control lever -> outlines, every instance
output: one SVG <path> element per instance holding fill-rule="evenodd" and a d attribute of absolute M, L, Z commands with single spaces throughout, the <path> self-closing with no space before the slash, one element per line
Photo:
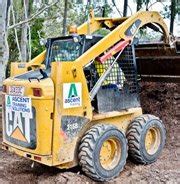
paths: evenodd
<path fill-rule="evenodd" d="M 40 72 L 43 77 L 40 79 L 44 79 L 49 77 L 48 76 L 46 72 L 41 69 L 39 69 Z"/>

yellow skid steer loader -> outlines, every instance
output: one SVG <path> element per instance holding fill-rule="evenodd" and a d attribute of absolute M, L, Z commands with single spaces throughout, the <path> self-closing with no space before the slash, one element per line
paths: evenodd
<path fill-rule="evenodd" d="M 14 153 L 45 165 L 52 166 L 62 169 L 69 168 L 80 165 L 85 174 L 97 181 L 107 181 L 117 177 L 124 167 L 126 163 L 127 155 L 138 163 L 149 164 L 157 160 L 165 144 L 165 129 L 163 123 L 159 118 L 149 114 L 142 114 L 138 91 L 136 66 L 134 46 L 134 37 L 140 28 L 147 25 L 158 25 L 162 30 L 164 37 L 164 42 L 168 43 L 168 33 L 166 25 L 163 20 L 157 12 L 147 12 L 138 12 L 131 17 L 115 18 L 96 18 L 91 11 L 91 20 L 83 24 L 67 36 L 55 38 L 51 38 L 47 40 L 46 49 L 44 52 L 28 63 L 14 63 L 11 68 L 11 72 L 12 76 L 4 81 L 3 88 L 3 149 L 7 150 Z M 103 37 L 94 33 L 97 31 L 104 28 L 109 30 L 109 34 Z"/>

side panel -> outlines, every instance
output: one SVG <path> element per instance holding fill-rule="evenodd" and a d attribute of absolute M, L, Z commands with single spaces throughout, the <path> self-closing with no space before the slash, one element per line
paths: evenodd
<path fill-rule="evenodd" d="M 52 63 L 52 78 L 55 85 L 55 101 L 54 124 L 53 148 L 53 165 L 58 165 L 69 162 L 73 161 L 75 159 L 76 151 L 75 151 L 77 140 L 79 135 L 78 133 L 84 126 L 86 124 L 92 119 L 92 111 L 90 99 L 86 81 L 83 71 L 82 67 L 80 67 L 76 64 L 75 66 L 73 62 L 64 63 L 66 62 L 58 62 L 56 63 Z"/>
<path fill-rule="evenodd" d="M 54 112 L 53 145 L 53 165 L 59 168 L 67 168 L 75 166 L 78 162 L 77 158 L 78 148 L 78 144 L 85 132 L 93 125 L 99 123 L 104 123 L 113 124 L 125 132 L 130 121 L 136 117 L 142 114 L 141 108 L 136 108 L 128 110 L 121 112 L 113 112 L 108 115 L 108 113 L 102 114 L 92 115 L 92 109 L 88 90 L 87 85 L 82 68 L 77 65 L 74 65 L 74 63 L 66 63 L 61 62 L 57 63 L 52 63 L 52 78 L 54 82 L 55 86 L 55 108 Z M 67 96 L 67 98 L 73 94 L 74 97 L 71 99 L 76 99 L 76 97 L 80 97 L 82 101 L 78 105 L 73 101 L 67 109 L 67 104 L 64 104 Z M 81 94 L 79 91 L 78 84 L 81 83 Z M 67 88 L 64 91 L 64 83 Z M 76 85 L 76 91 L 72 86 Z M 61 72 L 61 78 L 59 75 Z M 74 70 L 76 72 L 74 75 Z"/>
<path fill-rule="evenodd" d="M 111 124 L 115 125 L 119 129 L 126 134 L 127 129 L 131 121 L 137 117 L 141 115 L 142 115 L 142 109 L 139 107 L 135 108 L 129 108 L 128 110 L 124 111 L 117 112 L 117 111 L 112 112 L 104 114 L 98 114 L 93 116 L 92 124 L 102 123 Z"/>

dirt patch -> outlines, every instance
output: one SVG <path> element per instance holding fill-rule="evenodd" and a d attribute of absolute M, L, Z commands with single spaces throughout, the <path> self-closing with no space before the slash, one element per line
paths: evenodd
<path fill-rule="evenodd" d="M 177 84 L 149 83 L 142 83 L 141 101 L 144 113 L 150 113 L 160 117 L 163 121 L 166 127 L 167 131 L 167 142 L 162 154 L 158 160 L 154 163 L 146 166 L 142 165 L 136 165 L 128 160 L 124 170 L 119 177 L 108 183 L 120 183 L 124 184 L 139 183 L 170 183 L 180 183 L 180 126 L 179 122 L 180 118 L 179 112 L 180 96 L 180 90 Z M 55 168 L 51 168 L 40 164 L 36 164 L 31 168 L 32 162 L 23 158 L 21 158 L 6 151 L 0 150 L 0 183 L 43 183 L 75 183 L 77 184 L 82 183 L 86 184 L 91 183 L 96 183 L 87 177 L 82 173 L 78 167 L 72 169 L 66 170 L 59 170 Z M 2 141 L 1 137 L 0 141 Z"/>
<path fill-rule="evenodd" d="M 176 84 L 152 83 L 142 83 L 141 91 L 141 104 L 144 111 L 144 113 L 148 113 L 153 114 L 161 118 L 166 127 L 167 133 L 167 141 L 166 146 L 167 148 L 174 147 L 175 149 L 177 142 L 178 144 L 178 140 L 180 140 L 180 134 L 178 135 L 180 132 L 180 85 Z"/>

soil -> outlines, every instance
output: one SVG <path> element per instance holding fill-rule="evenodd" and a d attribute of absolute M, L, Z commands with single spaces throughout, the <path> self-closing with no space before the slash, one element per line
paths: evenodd
<path fill-rule="evenodd" d="M 153 114 L 160 117 L 163 121 L 166 127 L 167 133 L 167 140 L 166 145 L 159 159 L 155 163 L 148 165 L 137 165 L 133 163 L 128 159 L 127 163 L 123 172 L 121 172 L 120 176 L 109 183 L 120 183 L 124 184 L 139 183 L 150 183 L 154 184 L 159 183 L 177 184 L 180 183 L 180 115 L 180 88 L 177 84 L 173 84 L 153 83 L 147 82 L 141 84 L 142 89 L 140 97 L 142 106 L 144 113 L 148 113 Z M 32 162 L 28 160 L 15 155 L 1 149 L 0 150 L 0 183 L 59 183 L 75 183 L 77 184 L 82 183 L 87 184 L 92 183 L 96 183 L 84 175 L 81 171 L 79 167 L 67 170 L 59 170 L 55 168 L 48 167 L 37 163 L 32 167 Z M 1 137 L 0 141 L 2 141 Z"/>

